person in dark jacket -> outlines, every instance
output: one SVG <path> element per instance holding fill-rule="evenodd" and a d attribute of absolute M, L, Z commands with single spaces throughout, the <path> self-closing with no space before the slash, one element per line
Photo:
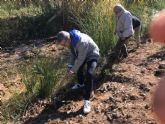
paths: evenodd
<path fill-rule="evenodd" d="M 135 16 L 132 16 L 132 20 L 134 32 L 134 36 L 136 41 L 137 47 L 138 48 L 141 41 L 140 37 L 141 29 L 141 23 L 140 19 Z"/>
<path fill-rule="evenodd" d="M 89 98 L 90 100 L 90 98 L 93 86 L 93 78 L 94 74 L 97 64 L 97 62 L 99 58 L 99 49 L 98 47 L 91 37 L 77 30 L 72 30 L 68 32 L 64 31 L 60 31 L 57 35 L 57 40 L 59 44 L 70 49 L 70 55 L 69 70 L 67 76 L 67 77 L 71 77 L 70 76 L 77 73 L 78 83 L 77 83 L 71 88 L 74 90 L 82 87 L 84 92 L 83 91 L 84 103 L 83 112 L 85 113 L 89 113 L 91 110 Z M 87 70 L 84 76 L 84 66 L 87 65 Z"/>

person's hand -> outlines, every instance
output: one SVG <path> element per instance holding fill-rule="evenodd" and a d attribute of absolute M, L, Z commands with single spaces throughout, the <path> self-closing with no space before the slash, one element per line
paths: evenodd
<path fill-rule="evenodd" d="M 67 72 L 69 72 L 73 66 L 74 65 L 68 64 L 68 68 Z"/>

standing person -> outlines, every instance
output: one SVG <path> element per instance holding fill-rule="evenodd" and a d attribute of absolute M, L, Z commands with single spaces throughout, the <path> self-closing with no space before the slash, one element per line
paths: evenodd
<path fill-rule="evenodd" d="M 115 34 L 117 34 L 118 38 L 118 39 L 115 49 L 115 57 L 120 58 L 120 54 L 121 56 L 122 54 L 125 59 L 128 55 L 126 44 L 128 40 L 131 36 L 133 36 L 134 33 L 132 21 L 132 16 L 130 12 L 125 9 L 122 5 L 119 4 L 115 6 L 113 10 L 116 16 L 116 23 Z"/>
<path fill-rule="evenodd" d="M 67 74 L 67 77 L 69 77 L 74 74 L 77 73 L 78 83 L 77 83 L 71 88 L 73 89 L 77 89 L 81 87 L 83 87 L 83 93 L 84 103 L 83 112 L 86 114 L 90 112 L 91 110 L 90 101 L 89 101 L 93 86 L 93 78 L 99 57 L 99 49 L 98 47 L 92 39 L 91 37 L 86 34 L 79 32 L 81 31 L 75 30 L 71 30 L 70 32 L 62 31 L 60 31 L 57 35 L 57 40 L 59 44 L 65 47 L 70 48 L 71 52 L 69 68 L 70 68 Z M 85 65 L 87 65 L 87 70 L 84 76 L 84 72 L 83 70 Z"/>
<path fill-rule="evenodd" d="M 135 16 L 132 16 L 132 20 L 134 32 L 134 36 L 136 41 L 137 49 L 139 46 L 141 41 L 140 37 L 141 29 L 141 23 L 140 19 Z"/>

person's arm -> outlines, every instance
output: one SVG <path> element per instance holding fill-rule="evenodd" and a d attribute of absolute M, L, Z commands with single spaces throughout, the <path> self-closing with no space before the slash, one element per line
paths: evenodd
<path fill-rule="evenodd" d="M 126 14 L 125 16 L 124 23 L 124 31 L 122 33 L 121 37 L 124 37 L 125 38 L 130 36 L 133 35 L 133 31 L 132 18 L 130 14 Z"/>
<path fill-rule="evenodd" d="M 74 65 L 71 69 L 72 72 L 76 73 L 80 67 L 84 62 L 86 58 L 88 50 L 88 44 L 84 42 L 79 42 L 81 43 L 76 45 L 78 45 L 77 48 L 78 52 L 78 56 L 76 60 L 75 61 Z"/>
<path fill-rule="evenodd" d="M 74 64 L 76 57 L 71 51 L 70 54 L 68 55 L 70 55 L 68 67 L 71 68 Z"/>

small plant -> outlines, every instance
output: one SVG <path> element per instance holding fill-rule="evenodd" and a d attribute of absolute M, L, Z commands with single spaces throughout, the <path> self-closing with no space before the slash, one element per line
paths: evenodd
<path fill-rule="evenodd" d="M 27 92 L 29 92 L 40 98 L 42 98 L 49 97 L 52 93 L 54 89 L 57 85 L 59 80 L 60 80 L 61 75 L 63 75 L 65 69 L 64 68 L 64 59 L 58 58 L 59 59 L 47 58 L 42 58 L 35 60 L 35 61 L 31 67 L 29 68 L 30 67 L 25 68 L 24 72 L 23 73 L 23 81 L 26 87 Z"/>

